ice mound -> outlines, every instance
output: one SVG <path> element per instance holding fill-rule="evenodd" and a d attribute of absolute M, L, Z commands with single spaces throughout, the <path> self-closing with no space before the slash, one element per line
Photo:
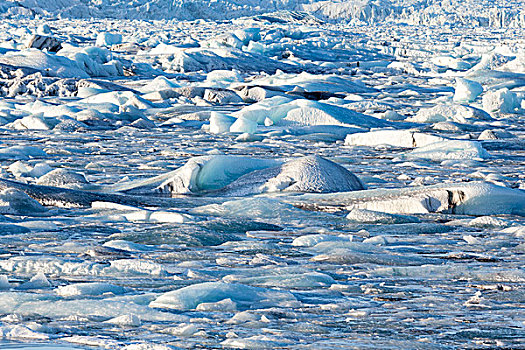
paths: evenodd
<path fill-rule="evenodd" d="M 40 203 L 33 199 L 23 192 L 15 189 L 5 189 L 0 192 L 0 214 L 25 215 L 33 216 L 36 215 L 41 215 L 48 210 L 40 204 Z"/>
<path fill-rule="evenodd" d="M 421 147 L 415 149 L 407 153 L 402 156 L 403 159 L 426 159 L 434 161 L 457 160 L 462 160 L 466 159 L 473 160 L 481 160 L 489 158 L 490 156 L 478 141 L 457 140 L 447 140 L 445 141 L 437 142 Z"/>
<path fill-rule="evenodd" d="M 286 125 L 290 124 L 307 125 L 341 125 L 345 126 L 376 127 L 384 127 L 393 125 L 390 122 L 369 116 L 338 106 L 313 101 L 297 100 L 295 104 L 298 108 L 291 109 L 279 124 Z"/>
<path fill-rule="evenodd" d="M 118 191 L 147 192 L 153 191 L 155 192 L 176 194 L 177 193 L 197 193 L 203 191 L 215 190 L 224 187 L 241 176 L 252 171 L 270 167 L 279 163 L 278 161 L 267 159 L 258 159 L 234 156 L 215 155 L 217 156 L 205 156 L 190 159 L 185 165 L 178 169 L 151 179 L 123 186 L 120 185 L 113 188 Z"/>
<path fill-rule="evenodd" d="M 88 182 L 84 176 L 84 175 L 62 168 L 58 168 L 51 171 L 40 177 L 37 181 L 37 185 L 52 186 L 57 187 L 76 188 L 80 188 L 88 184 Z"/>
<path fill-rule="evenodd" d="M 410 130 L 380 130 L 376 131 L 372 131 L 365 133 L 356 133 L 347 135 L 345 139 L 345 145 L 366 146 L 374 146 L 385 145 L 408 148 L 421 147 L 437 142 L 444 141 L 444 138 L 436 135 L 428 134 Z"/>
<path fill-rule="evenodd" d="M 243 120 L 250 120 L 260 125 L 264 125 L 269 126 L 273 125 L 287 127 L 292 126 L 296 128 L 303 126 L 323 126 L 360 127 L 364 128 L 383 127 L 394 126 L 391 122 L 366 115 L 347 108 L 326 103 L 301 99 L 294 100 L 283 96 L 275 96 L 245 107 L 241 110 L 232 114 L 233 117 Z"/>
<path fill-rule="evenodd" d="M 230 299 L 237 304 L 240 309 L 248 309 L 253 307 L 275 306 L 296 303 L 296 298 L 289 292 L 275 290 L 248 286 L 240 284 L 232 284 L 220 282 L 206 282 L 189 286 L 163 294 L 148 305 L 153 308 L 162 308 L 184 310 L 196 309 L 199 304 L 206 303 L 218 302 L 225 299 Z"/>
<path fill-rule="evenodd" d="M 333 162 L 318 156 L 308 156 L 297 159 L 288 161 L 278 166 L 270 168 L 254 171 L 243 176 L 238 179 L 219 191 L 219 193 L 234 196 L 241 196 L 251 194 L 274 192 L 319 192 L 319 193 L 361 190 L 365 188 L 362 182 L 353 174 L 343 167 Z"/>
<path fill-rule="evenodd" d="M 464 105 L 451 104 L 451 105 L 440 104 L 430 108 L 420 109 L 414 117 L 408 119 L 409 121 L 425 123 L 434 123 L 446 121 L 450 121 L 460 123 L 470 123 L 479 120 L 492 120 L 491 116 L 486 112 L 477 108 Z"/>
<path fill-rule="evenodd" d="M 323 194 L 305 194 L 297 197 L 286 199 L 285 202 L 301 207 L 333 210 L 338 209 L 352 210 L 357 208 L 395 214 L 442 213 L 448 213 L 481 216 L 486 215 L 511 214 L 525 216 L 525 192 L 518 189 L 512 189 L 482 182 L 468 182 L 470 183 L 448 184 L 398 189 L 378 189 L 343 193 Z"/>
<path fill-rule="evenodd" d="M 50 130 L 54 128 L 58 124 L 58 120 L 55 118 L 44 117 L 42 114 L 26 116 L 22 118 L 16 120 L 12 123 L 7 125 L 10 127 L 17 130 Z"/>

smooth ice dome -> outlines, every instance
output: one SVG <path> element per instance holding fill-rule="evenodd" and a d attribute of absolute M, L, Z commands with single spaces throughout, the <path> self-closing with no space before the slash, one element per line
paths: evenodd
<path fill-rule="evenodd" d="M 38 185 L 53 186 L 59 187 L 74 188 L 79 188 L 89 183 L 83 175 L 63 168 L 59 168 L 51 171 L 40 177 L 37 182 Z"/>
<path fill-rule="evenodd" d="M 257 193 L 276 192 L 319 192 L 319 193 L 361 190 L 365 188 L 362 182 L 353 174 L 341 166 L 335 163 L 318 156 L 309 156 L 286 162 L 280 166 L 254 171 L 243 176 L 218 192 L 225 194 L 235 196 Z"/>

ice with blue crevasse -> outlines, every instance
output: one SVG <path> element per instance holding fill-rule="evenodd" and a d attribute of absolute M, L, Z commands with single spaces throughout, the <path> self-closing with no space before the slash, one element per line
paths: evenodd
<path fill-rule="evenodd" d="M 523 1 L 311 0 L 234 1 L 160 0 L 0 0 L 0 349 L 108 349 L 139 350 L 208 349 L 519 349 L 525 342 L 525 176 L 525 9 Z"/>

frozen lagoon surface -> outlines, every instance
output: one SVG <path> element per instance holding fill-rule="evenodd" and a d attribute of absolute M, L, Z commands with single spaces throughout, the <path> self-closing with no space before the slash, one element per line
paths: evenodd
<path fill-rule="evenodd" d="M 215 2 L 179 1 L 4 1 L 0 4 L 0 349 L 124 349 L 128 350 L 207 349 L 389 349 L 522 348 L 525 341 L 525 166 L 525 9 L 522 1 L 219 1 Z"/>

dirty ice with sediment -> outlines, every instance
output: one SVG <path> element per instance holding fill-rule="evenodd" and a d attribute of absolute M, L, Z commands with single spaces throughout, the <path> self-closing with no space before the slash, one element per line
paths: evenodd
<path fill-rule="evenodd" d="M 0 0 L 0 349 L 122 349 L 131 350 L 212 349 L 390 349 L 522 348 L 525 338 L 525 3 L 518 0 L 349 0 L 345 1 L 165 0 Z"/>

